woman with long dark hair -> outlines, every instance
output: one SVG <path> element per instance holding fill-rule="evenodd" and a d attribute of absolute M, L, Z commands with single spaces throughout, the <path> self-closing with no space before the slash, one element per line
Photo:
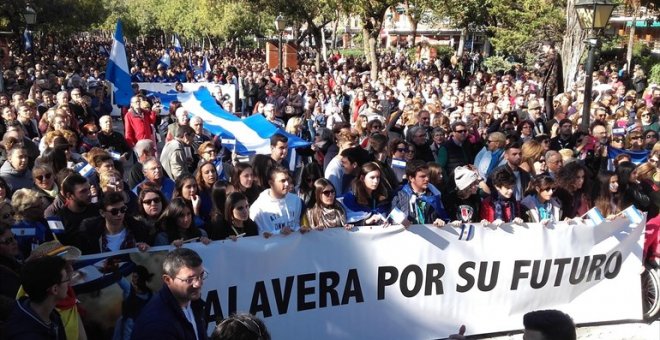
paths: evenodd
<path fill-rule="evenodd" d="M 211 242 L 207 235 L 206 231 L 195 226 L 193 218 L 193 208 L 190 202 L 181 197 L 175 197 L 169 204 L 157 222 L 159 229 L 164 230 L 156 235 L 154 245 L 172 245 L 176 247 L 181 247 L 184 243 L 198 241 L 207 244 Z"/>
<path fill-rule="evenodd" d="M 229 184 L 224 181 L 217 181 L 214 185 L 211 193 L 212 205 L 212 209 L 209 220 L 205 224 L 205 228 L 211 240 L 219 240 L 221 231 L 225 222 L 225 204 L 228 194 L 228 190 Z"/>
<path fill-rule="evenodd" d="M 341 205 L 336 199 L 336 192 L 334 187 L 330 181 L 324 178 L 319 178 L 314 183 L 314 204 L 307 211 L 303 221 L 303 225 L 311 229 L 322 230 L 326 228 L 341 227 L 350 228 L 354 227 L 350 224 L 347 224 L 346 217 L 346 213 Z"/>
<path fill-rule="evenodd" d="M 199 194 L 199 187 L 195 178 L 192 174 L 184 174 L 179 177 L 175 182 L 175 189 L 172 196 L 174 198 L 179 197 L 183 199 L 191 204 L 193 215 L 194 213 L 196 225 L 200 226 L 204 223 L 201 214 L 201 200 Z"/>
<path fill-rule="evenodd" d="M 259 189 L 255 184 L 255 178 L 252 165 L 244 162 L 239 162 L 234 166 L 231 177 L 231 182 L 227 186 L 227 193 L 238 192 L 243 193 L 248 199 L 249 204 L 251 204 L 256 200 L 260 193 Z"/>
<path fill-rule="evenodd" d="M 355 225 L 371 225 L 385 223 L 384 217 L 389 214 L 391 206 L 391 199 L 390 194 L 384 183 L 381 179 L 382 171 L 376 163 L 370 162 L 362 165 L 356 177 L 353 181 L 351 190 L 345 194 L 343 203 L 349 211 L 357 213 L 366 213 L 366 217 L 359 220 Z"/>
<path fill-rule="evenodd" d="M 200 202 L 200 215 L 204 220 L 208 220 L 210 214 L 213 206 L 213 203 L 211 197 L 213 186 L 219 178 L 214 163 L 207 161 L 202 161 L 199 165 L 195 174 L 195 178 L 198 185 Z"/>
<path fill-rule="evenodd" d="M 619 186 L 618 188 L 620 199 L 620 207 L 624 209 L 633 204 L 637 209 L 646 211 L 651 204 L 651 200 L 649 196 L 645 194 L 643 189 L 640 185 L 637 176 L 636 166 L 630 162 L 623 162 L 618 164 L 616 171 Z"/>
<path fill-rule="evenodd" d="M 600 211 L 601 215 L 609 219 L 617 215 L 621 210 L 619 194 L 619 187 L 617 174 L 611 171 L 601 171 L 597 177 L 597 187 L 595 187 L 593 200 L 594 202 L 594 206 Z"/>
<path fill-rule="evenodd" d="M 147 228 L 150 240 L 154 239 L 157 232 L 164 231 L 164 230 L 156 230 L 156 223 L 167 206 L 167 201 L 165 195 L 157 188 L 147 185 L 140 192 L 138 199 L 138 211 L 136 219 L 142 222 Z"/>
<path fill-rule="evenodd" d="M 587 168 L 576 160 L 568 163 L 556 173 L 558 185 L 554 195 L 561 203 L 564 218 L 572 218 L 584 215 L 592 206 L 591 197 L 588 195 L 590 186 L 587 177 Z"/>
<path fill-rule="evenodd" d="M 249 205 L 246 196 L 238 192 L 233 192 L 226 198 L 224 213 L 225 219 L 218 229 L 217 239 L 224 239 L 229 238 L 235 241 L 240 237 L 247 236 L 258 236 L 258 227 L 256 223 L 249 218 Z"/>
<path fill-rule="evenodd" d="M 320 166 L 316 162 L 312 162 L 305 165 L 302 169 L 301 173 L 300 182 L 298 186 L 298 195 L 303 201 L 304 207 L 309 207 L 313 206 L 316 201 L 314 192 L 315 188 L 315 181 L 324 177 Z"/>

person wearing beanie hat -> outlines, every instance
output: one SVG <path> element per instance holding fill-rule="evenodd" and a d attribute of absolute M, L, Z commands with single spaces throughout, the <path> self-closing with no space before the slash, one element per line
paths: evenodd
<path fill-rule="evenodd" d="M 459 225 L 463 222 L 469 222 L 473 217 L 478 219 L 481 200 L 478 194 L 479 185 L 482 180 L 473 165 L 467 166 L 460 166 L 455 169 L 453 175 L 453 183 L 455 188 L 446 195 L 443 196 L 443 201 L 447 214 L 452 221 L 452 225 Z"/>

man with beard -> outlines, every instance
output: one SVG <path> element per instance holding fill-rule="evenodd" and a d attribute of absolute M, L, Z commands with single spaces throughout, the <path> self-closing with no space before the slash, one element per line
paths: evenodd
<path fill-rule="evenodd" d="M 195 251 L 185 248 L 178 248 L 167 254 L 163 263 L 163 286 L 144 308 L 136 320 L 132 335 L 132 340 L 149 339 L 178 339 L 185 340 L 192 339 L 203 340 L 207 339 L 204 303 L 201 299 L 202 288 L 204 280 L 209 276 L 202 264 L 202 259 Z"/>
<path fill-rule="evenodd" d="M 55 202 L 48 207 L 44 213 L 44 217 L 50 220 L 54 217 L 60 220 L 64 229 L 64 235 L 61 235 L 60 240 L 63 244 L 69 244 L 78 237 L 79 227 L 84 219 L 99 216 L 98 207 L 91 203 L 90 185 L 87 179 L 78 173 L 73 173 L 62 182 L 61 195 L 64 201 L 64 206 L 58 209 Z"/>
<path fill-rule="evenodd" d="M 529 173 L 520 167 L 522 160 L 521 147 L 522 149 L 522 143 L 518 141 L 507 144 L 505 148 L 505 157 L 506 163 L 494 169 L 493 172 L 499 171 L 497 169 L 504 168 L 515 177 L 514 195 L 516 200 L 519 201 L 523 198 L 525 191 L 530 181 L 531 177 Z M 488 179 L 488 184 L 490 188 L 494 188 L 491 176 Z"/>

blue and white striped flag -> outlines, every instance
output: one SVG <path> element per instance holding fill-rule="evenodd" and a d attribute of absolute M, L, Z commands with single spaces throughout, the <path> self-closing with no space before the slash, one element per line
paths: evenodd
<path fill-rule="evenodd" d="M 633 223 L 638 224 L 642 222 L 644 217 L 642 213 L 633 205 L 630 206 L 622 211 L 627 218 Z"/>
<path fill-rule="evenodd" d="M 24 41 L 24 47 L 25 51 L 32 51 L 33 47 L 33 39 L 31 33 L 26 28 L 23 35 Z"/>
<path fill-rule="evenodd" d="M 180 101 L 183 107 L 194 116 L 199 116 L 204 122 L 204 126 L 207 130 L 220 138 L 223 145 L 231 151 L 235 148 L 237 155 L 246 155 L 254 153 L 265 154 L 270 154 L 270 137 L 276 133 L 287 136 L 289 148 L 305 147 L 311 145 L 307 141 L 292 134 L 287 133 L 266 120 L 263 115 L 255 115 L 242 119 L 226 111 L 219 106 L 209 90 L 205 86 L 194 92 L 178 93 L 164 93 L 150 92 L 160 98 L 165 110 L 169 110 L 169 103 L 174 100 Z"/>
<path fill-rule="evenodd" d="M 202 69 L 203 74 L 205 74 L 208 72 L 210 73 L 212 70 L 211 66 L 208 60 L 208 58 L 206 55 L 204 58 L 204 61 Z"/>
<path fill-rule="evenodd" d="M 585 214 L 588 218 L 585 222 L 588 225 L 594 227 L 600 224 L 605 221 L 605 219 L 602 215 L 598 208 L 595 207 L 591 209 Z"/>
<path fill-rule="evenodd" d="M 57 216 L 52 216 L 47 218 L 47 223 L 50 230 L 55 234 L 61 234 L 65 232 L 65 229 L 62 220 Z"/>
<path fill-rule="evenodd" d="M 113 84 L 114 102 L 118 105 L 128 106 L 133 95 L 133 90 L 131 86 L 131 78 L 125 50 L 122 25 L 120 20 L 118 20 L 116 26 L 116 31 L 114 36 L 112 48 L 106 71 L 106 79 Z"/>
<path fill-rule="evenodd" d="M 173 44 L 175 52 L 179 53 L 183 51 L 181 44 L 177 35 L 174 35 L 174 40 Z"/>
<path fill-rule="evenodd" d="M 165 50 L 165 51 L 162 57 L 160 58 L 159 63 L 160 64 L 164 65 L 167 68 L 169 68 L 171 64 L 171 58 L 169 54 L 169 50 Z"/>

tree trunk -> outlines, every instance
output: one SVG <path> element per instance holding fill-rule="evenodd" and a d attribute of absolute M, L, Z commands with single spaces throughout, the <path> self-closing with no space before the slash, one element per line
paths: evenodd
<path fill-rule="evenodd" d="M 559 52 L 562 60 L 563 77 L 565 89 L 570 89 L 575 80 L 579 63 L 585 49 L 584 41 L 586 37 L 587 32 L 581 29 L 574 7 L 575 0 L 568 0 L 566 10 L 566 29 L 563 38 L 563 43 Z"/>
<path fill-rule="evenodd" d="M 634 41 L 636 27 L 636 23 L 639 13 L 640 8 L 639 3 L 634 3 L 635 7 L 633 11 L 633 15 L 632 22 L 629 33 L 629 38 L 627 46 L 626 61 L 627 62 L 626 66 L 626 70 L 629 75 L 632 68 L 632 57 L 633 53 Z"/>
<path fill-rule="evenodd" d="M 379 32 L 373 32 L 369 36 L 370 59 L 371 63 L 371 80 L 373 81 L 377 79 L 378 77 L 378 68 L 379 68 L 376 50 L 376 46 L 377 40 L 376 38 L 379 34 Z"/>
<path fill-rule="evenodd" d="M 410 20 L 410 21 L 412 25 L 412 40 L 411 47 L 414 47 L 416 42 L 416 38 L 418 25 L 418 21 L 412 20 Z"/>
<path fill-rule="evenodd" d="M 326 41 L 325 30 L 323 26 L 321 29 L 321 38 L 320 36 L 321 44 L 321 51 L 323 58 L 324 61 L 327 62 L 327 52 Z M 321 65 L 317 66 L 317 72 L 320 72 L 320 66 Z"/>
<path fill-rule="evenodd" d="M 461 31 L 457 53 L 459 60 L 462 58 L 464 49 L 465 49 L 465 42 L 467 31 L 467 29 L 463 28 Z"/>
<path fill-rule="evenodd" d="M 338 10 L 337 9 L 333 28 L 333 32 L 332 49 L 335 50 L 336 50 L 337 46 L 337 36 L 338 24 L 340 19 L 340 15 Z"/>
<path fill-rule="evenodd" d="M 366 59 L 367 62 L 371 61 L 370 60 L 371 55 L 370 50 L 370 36 L 369 31 L 366 26 L 364 27 L 363 28 L 363 39 L 364 55 Z"/>

